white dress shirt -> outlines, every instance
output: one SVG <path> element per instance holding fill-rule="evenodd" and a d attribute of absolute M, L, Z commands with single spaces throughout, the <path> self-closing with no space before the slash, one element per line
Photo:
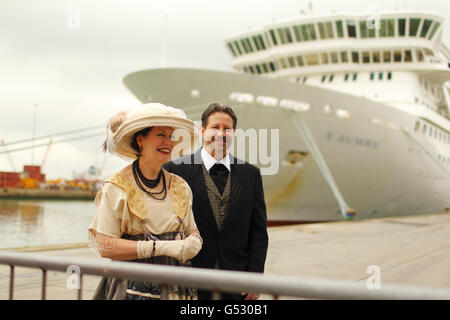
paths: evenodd
<path fill-rule="evenodd" d="M 229 173 L 231 169 L 230 164 L 230 157 L 228 152 L 227 152 L 225 157 L 219 161 L 210 154 L 203 148 L 201 150 L 201 155 L 202 161 L 205 166 L 206 170 L 209 172 L 211 168 L 214 164 L 219 163 L 223 164 L 228 169 Z"/>

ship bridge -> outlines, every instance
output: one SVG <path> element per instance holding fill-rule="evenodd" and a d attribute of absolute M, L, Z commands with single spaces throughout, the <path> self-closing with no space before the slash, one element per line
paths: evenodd
<path fill-rule="evenodd" d="M 450 119 L 450 98 L 448 82 L 450 78 L 450 51 L 441 40 L 444 20 L 437 15 L 429 13 L 409 11 L 362 14 L 339 14 L 304 17 L 300 19 L 276 23 L 243 33 L 228 37 L 225 41 L 226 46 L 233 57 L 233 68 L 243 72 L 273 78 L 286 79 L 292 81 L 326 88 L 382 102 L 408 112 L 428 118 L 443 125 L 437 115 L 444 117 L 446 125 Z"/>
<path fill-rule="evenodd" d="M 295 20 L 276 23 L 244 33 L 228 37 L 225 41 L 226 46 L 233 57 L 233 68 L 243 72 L 277 78 L 284 78 L 324 72 L 374 70 L 424 70 L 448 70 L 449 57 L 444 53 L 449 51 L 440 41 L 443 28 L 443 19 L 435 14 L 419 12 L 388 12 L 386 13 L 358 14 L 339 14 L 305 17 Z M 448 73 L 443 80 L 450 80 Z"/>

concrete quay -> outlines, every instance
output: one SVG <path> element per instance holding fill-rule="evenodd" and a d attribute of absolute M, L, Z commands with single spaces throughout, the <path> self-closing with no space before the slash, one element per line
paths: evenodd
<path fill-rule="evenodd" d="M 370 266 L 376 266 L 380 271 L 381 288 L 384 284 L 408 285 L 450 289 L 450 213 L 428 215 L 323 223 L 307 224 L 269 228 L 269 248 L 266 263 L 266 274 L 300 277 L 326 278 L 364 285 L 372 274 L 368 272 Z M 14 299 L 40 299 L 42 274 L 41 270 L 16 267 Z M 98 255 L 90 250 L 85 243 L 65 246 L 13 249 L 17 251 L 57 256 L 66 256 L 90 259 L 101 259 Z M 78 292 L 67 288 L 68 274 L 49 271 L 47 282 L 47 299 L 76 299 Z M 83 280 L 83 299 L 91 299 L 100 278 L 96 276 L 84 275 Z M 0 299 L 8 299 L 9 289 L 9 266 L 0 265 Z M 260 299 L 272 299 L 267 295 L 262 295 Z"/>

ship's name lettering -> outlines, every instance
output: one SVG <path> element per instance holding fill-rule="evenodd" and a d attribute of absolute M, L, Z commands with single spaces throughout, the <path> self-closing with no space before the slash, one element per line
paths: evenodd
<path fill-rule="evenodd" d="M 380 142 L 373 139 L 364 137 L 347 135 L 343 134 L 339 134 L 331 132 L 327 132 L 326 137 L 327 141 L 340 143 L 359 146 L 362 147 L 372 148 L 376 149 L 380 146 Z"/>

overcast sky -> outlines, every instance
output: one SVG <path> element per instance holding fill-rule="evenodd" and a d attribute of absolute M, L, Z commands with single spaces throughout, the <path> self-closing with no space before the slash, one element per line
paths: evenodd
<path fill-rule="evenodd" d="M 138 102 L 122 83 L 123 76 L 135 71 L 161 66 L 163 53 L 164 15 L 168 15 L 167 40 L 167 66 L 202 68 L 231 71 L 231 58 L 225 48 L 223 40 L 227 36 L 278 21 L 300 18 L 300 9 L 306 9 L 309 1 L 291 0 L 230 0 L 226 1 L 208 0 L 122 0 L 1 0 L 0 8 L 0 139 L 4 139 L 6 143 L 33 137 L 33 115 L 36 108 L 35 137 L 104 124 L 107 118 L 119 110 L 138 104 Z M 105 137 L 99 137 L 53 145 L 50 149 L 44 170 L 48 178 L 64 177 L 71 178 L 74 171 L 81 172 L 86 170 L 92 165 L 100 167 L 104 165 L 104 174 L 110 174 L 126 163 L 111 156 L 105 157 L 99 148 Z M 450 3 L 442 0 L 377 1 L 361 0 L 315 0 L 314 13 L 341 12 L 367 12 L 369 8 L 375 7 L 382 11 L 391 11 L 398 5 L 411 9 L 425 10 L 443 16 L 446 21 L 444 35 L 445 43 L 450 46 L 449 37 Z M 10 153 L 15 168 L 20 172 L 25 164 L 41 164 L 46 148 Z M 11 166 L 6 154 L 0 154 L 0 171 L 12 171 Z M 80 13 L 79 28 L 73 17 L 77 16 L 77 9 Z M 11 145 L 10 150 L 23 145 Z"/>

